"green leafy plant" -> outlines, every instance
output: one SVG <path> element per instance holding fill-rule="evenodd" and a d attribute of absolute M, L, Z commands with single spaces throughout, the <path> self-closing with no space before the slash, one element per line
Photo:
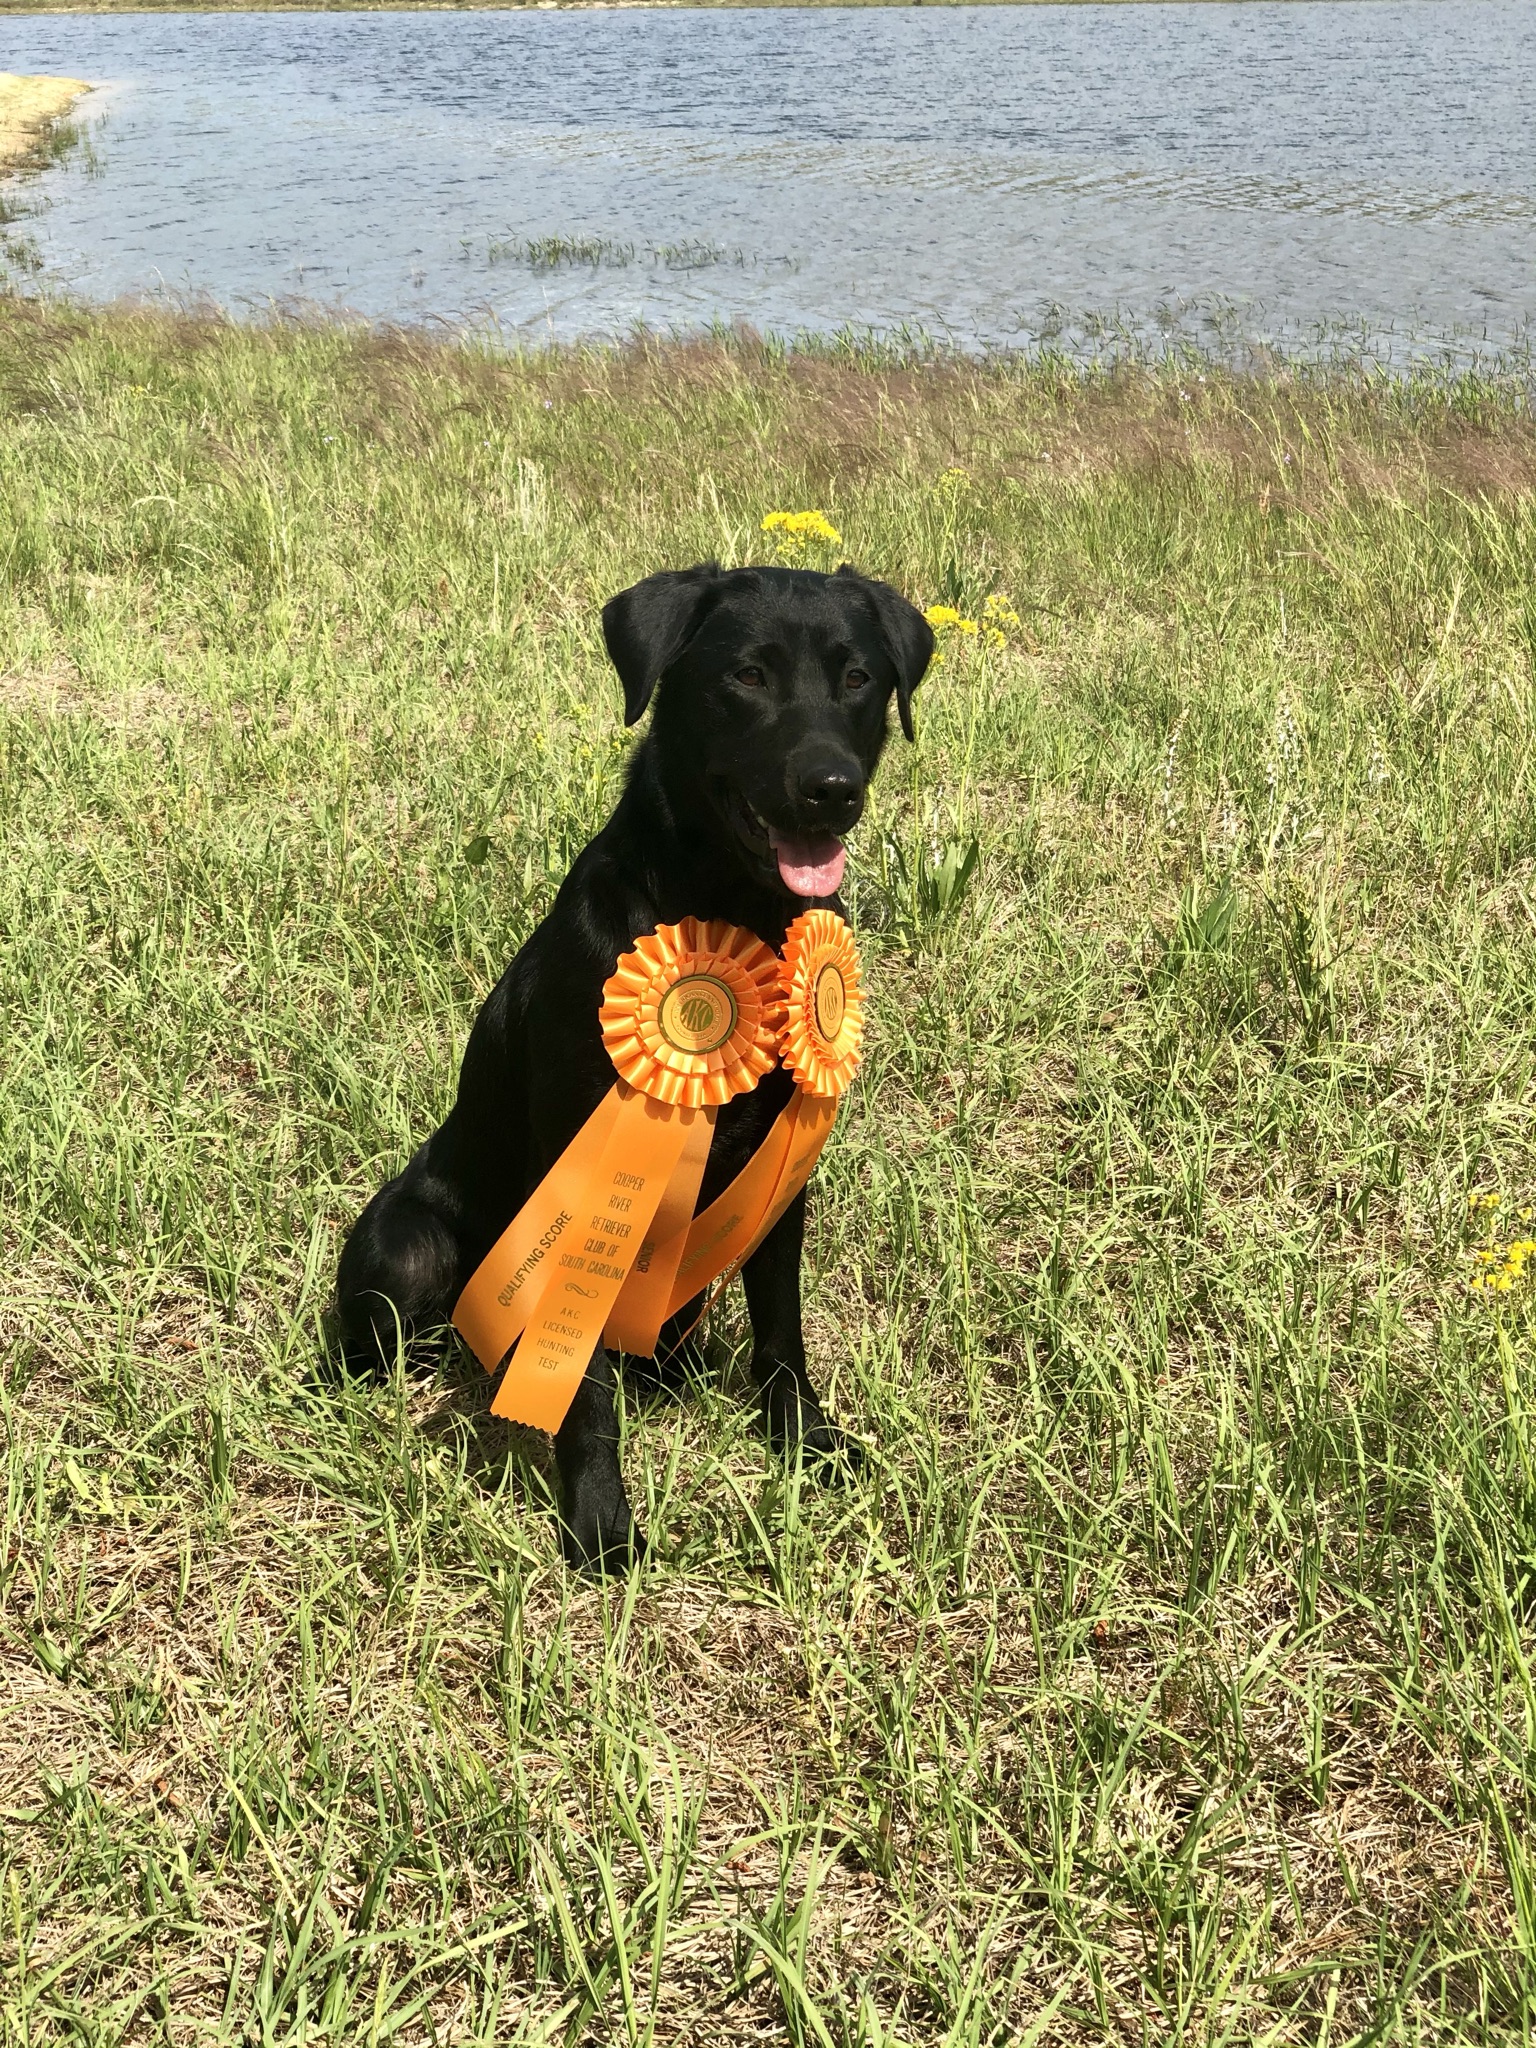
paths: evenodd
<path fill-rule="evenodd" d="M 953 834 L 942 840 L 918 841 L 909 856 L 894 836 L 886 832 L 879 841 L 879 893 L 887 918 L 909 946 L 919 947 L 936 929 L 956 916 L 964 904 L 979 867 L 980 845 L 974 834 L 965 840 Z"/>
<path fill-rule="evenodd" d="M 1191 964 L 1225 953 L 1230 943 L 1239 900 L 1230 876 L 1223 876 L 1214 889 L 1207 894 L 1195 880 L 1188 884 L 1180 897 L 1173 931 L 1160 942 L 1161 950 L 1150 977 L 1155 983 L 1175 982 Z"/>

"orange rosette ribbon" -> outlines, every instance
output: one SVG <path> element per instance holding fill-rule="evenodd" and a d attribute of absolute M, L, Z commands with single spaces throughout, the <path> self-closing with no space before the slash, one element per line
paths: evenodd
<path fill-rule="evenodd" d="M 859 961 L 850 930 L 839 916 L 825 909 L 811 909 L 796 920 L 787 934 L 782 970 L 786 1015 L 782 1041 L 784 1062 L 804 1092 L 817 1097 L 841 1097 L 860 1064 L 864 1025 L 864 1002 Z"/>
<path fill-rule="evenodd" d="M 843 920 L 817 909 L 791 926 L 783 962 L 750 931 L 690 918 L 640 939 L 605 984 L 599 1024 L 618 1079 L 473 1274 L 454 1308 L 453 1323 L 489 1372 L 514 1352 L 491 1407 L 495 1415 L 558 1430 L 600 1337 L 613 1347 L 642 1355 L 653 1353 L 663 1321 L 749 1257 L 803 1187 L 835 1119 L 838 1098 L 858 1064 L 863 1010 L 856 951 Z M 797 1079 L 795 1093 L 752 1159 L 716 1202 L 694 1215 L 719 1105 L 756 1087 L 782 1054 Z"/>
<path fill-rule="evenodd" d="M 668 1104 L 693 1108 L 716 1106 L 753 1087 L 776 1064 L 783 1013 L 779 961 L 767 945 L 739 927 L 689 918 L 636 941 L 635 951 L 622 957 L 605 987 L 600 1017 L 604 1044 L 622 1080 Z"/>

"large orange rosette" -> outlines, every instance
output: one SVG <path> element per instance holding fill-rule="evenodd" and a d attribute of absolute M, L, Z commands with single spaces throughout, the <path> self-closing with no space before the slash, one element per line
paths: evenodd
<path fill-rule="evenodd" d="M 622 957 L 606 985 L 599 1015 L 604 1044 L 621 1078 L 633 1087 L 670 1104 L 693 1108 L 716 1106 L 751 1088 L 776 1065 L 783 1014 L 780 962 L 768 946 L 747 931 L 722 922 L 690 919 L 637 940 L 634 952 Z"/>
<path fill-rule="evenodd" d="M 453 1323 L 489 1372 L 517 1346 L 492 1405 L 494 1415 L 558 1430 L 616 1302 L 626 1294 L 626 1320 L 640 1330 L 662 1320 L 703 1172 L 718 1105 L 753 1088 L 776 1061 L 783 1014 L 779 961 L 755 935 L 723 923 L 686 919 L 637 942 L 605 985 L 600 1024 L 619 1078 L 472 1276 L 454 1308 Z"/>

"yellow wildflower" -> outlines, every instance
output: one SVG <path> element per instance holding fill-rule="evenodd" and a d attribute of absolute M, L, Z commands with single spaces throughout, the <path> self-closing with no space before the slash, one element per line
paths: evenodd
<path fill-rule="evenodd" d="M 984 601 L 980 619 L 969 618 L 953 605 L 935 604 L 925 608 L 924 617 L 941 641 L 946 634 L 955 634 L 967 639 L 984 639 L 987 645 L 997 649 L 1006 645 L 1008 629 L 1018 629 L 1022 622 L 1006 595 L 994 593 Z"/>
<path fill-rule="evenodd" d="M 1505 1294 L 1519 1290 L 1525 1293 L 1536 1274 L 1536 1236 L 1514 1238 L 1501 1247 L 1496 1245 L 1473 1250 L 1470 1255 L 1480 1269 L 1468 1279 L 1472 1291 Z M 1499 1195 L 1489 1192 L 1479 1192 L 1469 1196 L 1469 1206 L 1476 1212 L 1489 1212 L 1500 1205 Z"/>
<path fill-rule="evenodd" d="M 842 536 L 821 509 L 799 511 L 770 511 L 761 521 L 761 530 L 776 537 L 782 549 L 792 554 L 804 553 L 813 542 L 836 546 L 842 544 Z"/>
<path fill-rule="evenodd" d="M 938 637 L 953 631 L 965 637 L 976 637 L 981 629 L 976 620 L 966 617 L 955 607 L 936 603 L 926 608 L 923 616 Z"/>

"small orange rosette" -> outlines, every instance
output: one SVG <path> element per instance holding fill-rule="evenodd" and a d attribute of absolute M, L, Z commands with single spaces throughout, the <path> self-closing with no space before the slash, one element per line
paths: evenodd
<path fill-rule="evenodd" d="M 788 930 L 781 969 L 786 1011 L 783 1033 L 783 1058 L 801 1088 L 811 1095 L 840 1097 L 859 1066 L 864 1032 L 864 1002 L 859 961 L 850 929 L 836 913 L 820 908 L 803 913 Z"/>

